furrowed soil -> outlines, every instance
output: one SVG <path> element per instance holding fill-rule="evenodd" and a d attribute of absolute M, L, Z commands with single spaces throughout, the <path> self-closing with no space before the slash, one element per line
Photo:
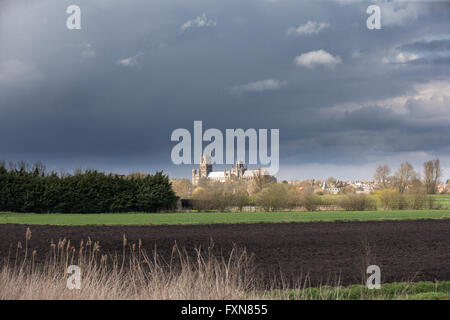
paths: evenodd
<path fill-rule="evenodd" d="M 29 226 L 32 232 L 32 236 L 29 242 L 29 252 L 36 250 L 35 260 L 39 264 L 45 261 L 50 250 L 50 242 L 65 238 L 78 248 L 81 240 L 86 241 L 89 237 L 94 241 L 100 241 L 100 253 L 121 254 L 123 235 L 128 239 L 128 245 L 141 239 L 143 246 L 150 255 L 155 250 L 168 262 L 175 242 L 179 248 L 185 248 L 189 255 L 196 256 L 194 249 L 200 247 L 206 250 L 213 241 L 213 252 L 215 256 L 227 256 L 234 247 L 246 249 L 248 253 L 253 254 L 256 273 L 267 284 L 271 284 L 277 278 L 276 286 L 303 286 L 363 284 L 368 276 L 365 272 L 368 265 L 375 264 L 381 268 L 381 282 L 450 280 L 450 219 L 437 220 L 376 221 L 368 222 L 328 222 L 206 225 L 168 226 L 55 226 L 37 225 Z M 0 261 L 13 260 L 19 240 L 24 245 L 27 225 L 3 224 L 0 228 Z M 281 284 L 280 279 L 284 279 L 285 283 Z"/>

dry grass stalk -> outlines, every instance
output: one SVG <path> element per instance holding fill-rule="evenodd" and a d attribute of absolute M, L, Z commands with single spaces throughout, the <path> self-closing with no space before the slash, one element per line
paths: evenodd
<path fill-rule="evenodd" d="M 81 242 L 77 250 L 68 239 L 63 239 L 50 244 L 49 258 L 43 263 L 36 266 L 35 257 L 37 253 L 34 249 L 31 258 L 28 254 L 28 242 L 31 238 L 31 231 L 27 229 L 24 252 L 19 242 L 16 249 L 15 262 L 22 260 L 20 264 L 9 265 L 9 258 L 0 271 L 0 299 L 241 299 L 252 296 L 252 289 L 256 299 L 255 282 L 252 277 L 251 258 L 245 250 L 234 249 L 227 258 L 216 258 L 212 252 L 212 245 L 206 250 L 197 249 L 195 259 L 190 258 L 186 251 L 174 245 L 170 262 L 166 263 L 155 253 L 150 257 L 142 247 L 142 242 L 129 244 L 124 234 L 122 257 L 100 254 L 100 244 L 89 239 L 85 242 Z M 68 276 L 67 269 L 72 263 L 81 267 L 81 290 L 69 290 L 66 286 Z"/>

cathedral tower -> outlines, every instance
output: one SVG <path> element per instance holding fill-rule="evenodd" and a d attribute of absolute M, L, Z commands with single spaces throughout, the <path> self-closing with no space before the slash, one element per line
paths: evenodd
<path fill-rule="evenodd" d="M 204 178 L 208 178 L 209 173 L 212 172 L 212 164 L 210 164 L 206 155 L 203 155 L 202 158 L 199 169 L 196 169 L 192 170 L 192 182 L 195 186 L 196 185 L 198 184 L 200 179 Z"/>

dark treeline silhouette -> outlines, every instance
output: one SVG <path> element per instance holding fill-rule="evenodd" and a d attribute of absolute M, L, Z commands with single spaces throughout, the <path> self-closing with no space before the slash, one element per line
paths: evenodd
<path fill-rule="evenodd" d="M 127 176 L 112 174 L 107 174 L 93 170 L 82 171 L 78 170 L 73 174 L 58 174 L 54 172 L 46 173 L 43 165 L 39 163 L 30 168 L 24 161 L 17 164 L 11 163 L 7 167 L 4 162 L 0 162 L 0 211 L 47 213 L 101 213 L 124 212 L 156 212 L 174 209 L 176 207 L 177 197 L 173 191 L 168 177 L 159 172 L 153 175 Z"/>

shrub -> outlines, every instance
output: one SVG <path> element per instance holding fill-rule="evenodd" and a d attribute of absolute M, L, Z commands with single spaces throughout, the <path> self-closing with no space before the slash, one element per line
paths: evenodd
<path fill-rule="evenodd" d="M 440 205 L 436 203 L 435 199 L 431 196 L 427 194 L 423 193 L 415 193 L 413 194 L 408 194 L 406 197 L 409 209 L 417 210 L 424 209 L 441 209 Z"/>
<path fill-rule="evenodd" d="M 265 186 L 260 192 L 256 194 L 254 198 L 255 204 L 261 207 L 267 211 L 275 211 L 279 209 L 292 209 L 301 205 L 301 196 L 300 192 L 296 186 L 285 183 L 270 183 Z"/>
<path fill-rule="evenodd" d="M 373 210 L 377 210 L 375 201 L 366 195 L 364 194 L 349 194 L 342 197 L 339 202 L 341 207 L 346 210 L 349 211 L 356 211 Z"/>
<path fill-rule="evenodd" d="M 409 210 L 410 209 L 417 210 L 422 209 L 426 207 L 428 198 L 427 195 L 423 194 L 411 194 L 406 196 L 407 201 Z"/>
<path fill-rule="evenodd" d="M 201 187 L 197 187 L 192 194 L 194 209 L 203 211 L 206 210 L 217 210 L 224 211 L 228 208 L 233 207 L 237 207 L 241 212 L 243 207 L 250 203 L 248 192 L 242 185 L 230 183 L 208 182 Z"/>
<path fill-rule="evenodd" d="M 259 206 L 263 207 L 267 211 L 275 211 L 282 208 L 287 206 L 288 201 L 288 190 L 286 184 L 272 183 L 262 189 L 255 197 L 255 203 Z"/>
<path fill-rule="evenodd" d="M 391 189 L 384 189 L 376 192 L 377 195 L 384 208 L 392 210 L 399 209 L 399 210 L 408 208 L 408 204 L 406 198 L 406 197 L 397 190 Z"/>
<path fill-rule="evenodd" d="M 234 190 L 234 191 L 231 197 L 231 204 L 239 209 L 239 211 L 242 211 L 242 208 L 250 204 L 250 201 L 249 196 L 247 191 L 241 188 L 241 189 Z"/>
<path fill-rule="evenodd" d="M 314 194 L 303 194 L 300 199 L 300 203 L 302 207 L 303 207 L 308 211 L 316 211 L 318 208 L 322 203 L 321 199 L 318 195 Z"/>
<path fill-rule="evenodd" d="M 396 210 L 408 209 L 417 210 L 427 208 L 429 209 L 438 208 L 435 203 L 434 199 L 430 196 L 424 193 L 417 192 L 413 193 L 406 194 L 402 194 L 398 191 L 393 189 L 386 189 L 375 192 L 385 209 Z"/>

